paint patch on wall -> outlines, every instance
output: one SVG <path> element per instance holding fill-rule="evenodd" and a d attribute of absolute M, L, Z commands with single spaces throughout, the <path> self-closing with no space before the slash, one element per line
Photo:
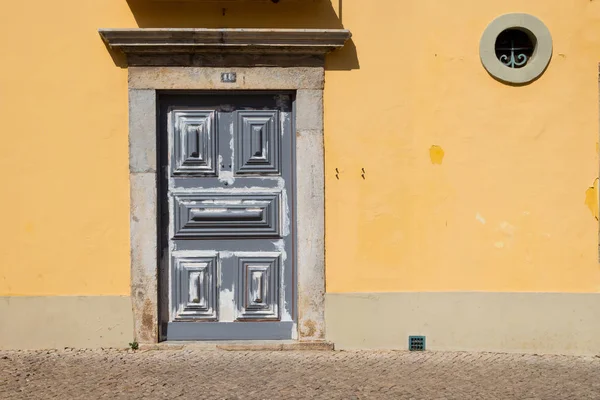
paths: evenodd
<path fill-rule="evenodd" d="M 429 150 L 430 156 L 430 157 L 432 164 L 437 164 L 441 165 L 445 154 L 444 150 L 439 146 L 437 145 L 432 145 Z"/>
<path fill-rule="evenodd" d="M 485 218 L 478 213 L 477 213 L 475 218 L 477 218 L 475 219 L 481 223 L 481 224 L 485 224 L 486 222 Z"/>
<path fill-rule="evenodd" d="M 505 221 L 502 221 L 499 226 L 499 230 L 503 233 L 508 236 L 513 236 L 515 232 L 515 227 L 513 226 L 509 223 Z"/>
<path fill-rule="evenodd" d="M 599 210 L 598 201 L 598 178 L 596 178 L 592 186 L 587 189 L 585 193 L 585 204 L 587 205 L 595 219 L 598 220 L 598 214 Z"/>

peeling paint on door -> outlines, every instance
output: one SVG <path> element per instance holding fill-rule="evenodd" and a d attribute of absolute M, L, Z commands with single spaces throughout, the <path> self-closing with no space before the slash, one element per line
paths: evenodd
<path fill-rule="evenodd" d="M 292 339 L 297 337 L 294 310 L 295 281 L 292 245 L 293 145 L 291 103 L 281 110 L 281 99 L 274 100 L 272 95 L 237 95 L 205 96 L 164 95 L 165 103 L 161 109 L 168 107 L 167 134 L 169 157 L 166 200 L 169 205 L 168 244 L 168 274 L 169 312 L 166 330 L 166 340 L 277 339 Z M 214 97 L 231 101 L 231 106 L 210 104 Z M 193 125 L 194 138 L 188 137 L 189 125 Z"/>

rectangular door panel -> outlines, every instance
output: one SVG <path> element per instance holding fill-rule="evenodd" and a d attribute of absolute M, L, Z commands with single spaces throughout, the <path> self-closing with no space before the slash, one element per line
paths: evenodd
<path fill-rule="evenodd" d="M 235 172 L 239 175 L 250 174 L 259 175 L 272 174 L 279 175 L 280 171 L 279 158 L 280 160 L 279 131 L 278 127 L 279 115 L 278 111 L 241 111 L 237 113 L 237 125 L 235 130 L 236 142 L 236 167 Z"/>
<path fill-rule="evenodd" d="M 175 239 L 182 238 L 249 237 L 280 237 L 280 196 L 276 194 L 248 194 L 244 195 L 232 194 L 191 194 L 174 194 Z"/>
<path fill-rule="evenodd" d="M 189 110 L 174 110 L 170 115 L 173 131 L 173 149 L 172 172 L 175 175 L 193 175 L 216 176 L 217 148 L 217 141 L 215 137 L 215 111 Z"/>
<path fill-rule="evenodd" d="M 217 311 L 218 279 L 217 271 L 218 267 L 218 260 L 217 256 L 209 257 L 179 257 L 175 256 L 172 261 L 172 276 L 175 284 L 174 291 L 177 295 L 173 311 L 173 319 L 177 321 L 186 320 L 191 320 L 214 321 L 218 320 Z"/>
<path fill-rule="evenodd" d="M 279 280 L 280 272 L 280 255 L 272 256 L 265 256 L 256 254 L 252 256 L 238 257 L 237 262 L 238 273 L 237 308 L 238 314 L 236 320 L 240 321 L 245 320 L 280 320 L 279 310 L 280 298 L 279 288 L 282 286 Z"/>

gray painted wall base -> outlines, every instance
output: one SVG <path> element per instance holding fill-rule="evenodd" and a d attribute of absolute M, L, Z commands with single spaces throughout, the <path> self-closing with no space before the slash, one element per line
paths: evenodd
<path fill-rule="evenodd" d="M 133 319 L 131 298 L 127 296 L 22 296 L 18 297 L 0 297 L 0 349 L 18 350 L 64 348 L 94 348 L 105 347 L 126 348 L 133 339 Z"/>
<path fill-rule="evenodd" d="M 368 293 L 326 294 L 326 307 L 327 340 L 332 341 L 337 349 L 390 349 L 407 350 L 409 335 L 426 335 L 427 350 L 444 351 L 478 351 L 555 354 L 600 355 L 600 293 L 520 293 L 462 292 L 416 292 L 412 293 Z"/>

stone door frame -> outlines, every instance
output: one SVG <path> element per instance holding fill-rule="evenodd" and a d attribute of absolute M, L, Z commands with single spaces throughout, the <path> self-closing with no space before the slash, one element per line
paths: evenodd
<path fill-rule="evenodd" d="M 157 139 L 158 125 L 157 92 L 164 90 L 184 90 L 188 91 L 209 90 L 293 90 L 296 94 L 296 207 L 297 229 L 296 243 L 297 255 L 297 309 L 298 339 L 311 341 L 324 339 L 324 297 L 325 287 L 324 264 L 324 199 L 323 102 L 324 69 L 320 67 L 280 68 L 258 67 L 245 68 L 185 67 L 129 67 L 129 122 L 130 192 L 131 275 L 135 338 L 139 343 L 153 343 L 159 341 L 158 290 L 158 268 L 160 264 L 158 242 Z M 221 73 L 236 72 L 237 83 L 220 83 Z"/>
<path fill-rule="evenodd" d="M 325 54 L 342 47 L 352 34 L 345 29 L 222 29 L 178 28 L 174 29 L 99 29 L 100 34 L 118 65 L 129 67 L 129 115 L 131 282 L 135 340 L 141 343 L 154 343 L 161 340 L 159 326 L 159 266 L 163 264 L 159 258 L 158 237 L 157 142 L 158 122 L 157 92 L 174 90 L 189 91 L 249 90 L 256 91 L 293 91 L 295 95 L 296 155 L 295 159 L 296 225 L 296 304 L 297 338 L 302 341 L 320 341 L 325 339 L 324 195 L 323 91 Z M 235 79 L 222 79 L 224 73 L 235 73 Z"/>

